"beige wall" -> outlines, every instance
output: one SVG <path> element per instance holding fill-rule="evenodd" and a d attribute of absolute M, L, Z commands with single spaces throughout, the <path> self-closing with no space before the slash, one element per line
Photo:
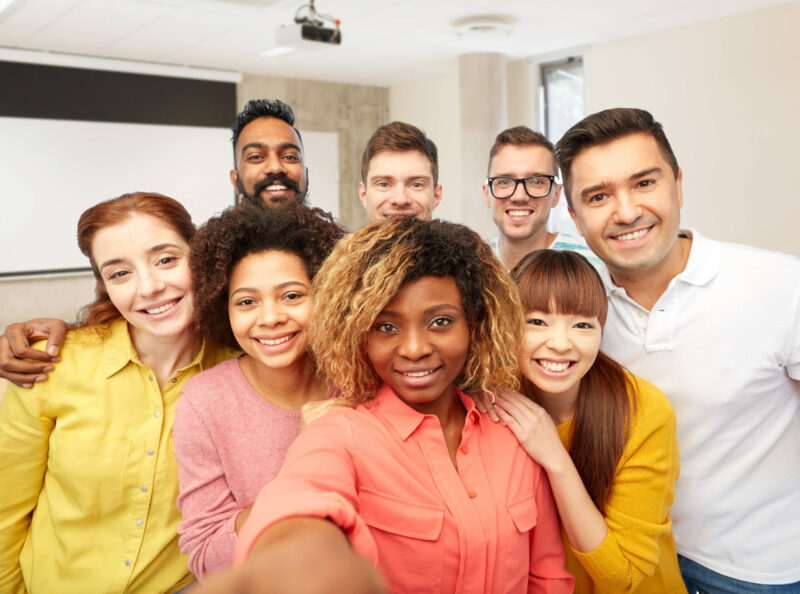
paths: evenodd
<path fill-rule="evenodd" d="M 292 105 L 295 111 L 299 128 L 308 130 L 339 133 L 339 173 L 340 219 L 345 226 L 353 230 L 366 223 L 366 217 L 357 196 L 357 187 L 360 176 L 360 157 L 368 138 L 378 126 L 388 121 L 388 89 L 376 87 L 327 83 L 281 78 L 246 75 L 237 88 L 238 107 L 242 107 L 247 100 L 265 97 L 282 99 Z M 76 317 L 79 308 L 91 301 L 94 295 L 94 284 L 91 273 L 80 275 L 33 277 L 14 279 L 0 279 L 0 334 L 7 324 L 37 317 L 56 317 L 72 322 Z M 313 172 L 310 172 L 311 181 L 313 190 Z"/>
<path fill-rule="evenodd" d="M 442 200 L 435 212 L 435 217 L 456 221 L 461 221 L 461 202 L 473 196 L 463 191 L 460 173 L 460 143 L 459 77 L 455 75 L 394 86 L 388 89 L 389 121 L 397 120 L 410 123 L 424 130 L 426 134 L 437 145 L 439 162 L 439 179 L 443 189 Z"/>
<path fill-rule="evenodd" d="M 663 124 L 684 173 L 683 225 L 696 227 L 707 236 L 800 254 L 800 202 L 797 191 L 800 85 L 800 35 L 796 34 L 800 16 L 800 2 L 781 7 L 591 47 L 585 55 L 585 92 L 587 113 L 619 105 L 646 108 Z"/>
<path fill-rule="evenodd" d="M 70 322 L 74 322 L 81 307 L 94 299 L 94 281 L 91 272 L 83 274 L 72 274 L 63 276 L 53 275 L 13 279 L 0 279 L 0 334 L 8 324 L 38 317 L 54 317 Z"/>
<path fill-rule="evenodd" d="M 281 99 L 294 107 L 297 129 L 324 132 L 337 132 L 339 136 L 339 178 L 340 218 L 343 225 L 352 230 L 366 223 L 365 211 L 359 201 L 357 190 L 360 179 L 360 159 L 367 141 L 377 127 L 388 122 L 388 89 L 380 87 L 320 82 L 286 78 L 246 75 L 237 87 L 237 98 L 240 109 L 250 99 L 267 97 Z M 312 193 L 314 185 L 313 170 L 309 174 Z"/>

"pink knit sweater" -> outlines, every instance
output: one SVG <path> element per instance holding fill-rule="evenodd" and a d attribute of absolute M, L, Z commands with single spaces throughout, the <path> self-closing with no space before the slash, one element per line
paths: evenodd
<path fill-rule="evenodd" d="M 184 519 L 178 526 L 180 550 L 189 556 L 188 567 L 199 578 L 231 565 L 236 537 L 235 522 L 239 512 L 253 503 L 261 488 L 276 475 L 282 464 L 289 446 L 299 432 L 300 411 L 284 410 L 273 405 L 260 396 L 242 373 L 237 358 L 224 362 L 192 378 L 184 387 L 176 408 L 173 431 L 175 455 L 177 459 L 180 485 L 178 505 Z"/>

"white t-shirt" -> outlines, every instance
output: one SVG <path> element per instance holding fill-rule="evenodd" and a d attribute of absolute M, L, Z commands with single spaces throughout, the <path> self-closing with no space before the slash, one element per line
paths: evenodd
<path fill-rule="evenodd" d="M 583 238 L 562 233 L 558 233 L 550 245 L 547 249 L 572 251 L 578 253 L 586 258 L 597 269 L 604 268 L 604 264 L 587 245 Z M 499 249 L 499 235 L 490 238 L 486 240 L 492 248 L 496 256 L 502 261 Z"/>
<path fill-rule="evenodd" d="M 657 385 L 670 400 L 676 412 L 681 471 L 676 487 L 672 516 L 677 552 L 719 573 L 745 581 L 772 584 L 800 581 L 800 384 L 800 310 L 800 258 L 740 245 L 713 241 L 689 229 L 693 241 L 686 269 L 674 279 L 649 313 L 612 282 L 607 270 L 600 270 L 609 293 L 609 312 L 602 344 L 603 350 L 636 374 Z"/>

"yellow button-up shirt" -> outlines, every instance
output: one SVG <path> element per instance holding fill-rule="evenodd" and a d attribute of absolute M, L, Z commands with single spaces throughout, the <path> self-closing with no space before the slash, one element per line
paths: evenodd
<path fill-rule="evenodd" d="M 205 343 L 191 364 L 179 369 L 160 391 L 153 371 L 137 358 L 124 319 L 98 329 L 85 328 L 69 332 L 58 364 L 47 380 L 26 391 L 10 384 L 0 407 L 0 592 L 65 593 L 135 592 L 158 593 L 175 591 L 193 580 L 178 546 L 177 525 L 181 517 L 175 503 L 179 489 L 172 437 L 174 408 L 182 387 L 190 377 L 233 355 L 232 351 Z"/>

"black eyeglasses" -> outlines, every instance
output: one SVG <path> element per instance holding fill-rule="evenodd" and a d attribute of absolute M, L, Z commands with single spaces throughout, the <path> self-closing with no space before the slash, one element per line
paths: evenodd
<path fill-rule="evenodd" d="M 506 199 L 511 197 L 517 189 L 518 184 L 522 183 L 527 195 L 532 198 L 538 198 L 547 196 L 551 191 L 556 179 L 554 175 L 535 175 L 530 177 L 520 178 L 516 178 L 505 176 L 490 177 L 485 180 L 493 197 L 497 199 Z"/>

